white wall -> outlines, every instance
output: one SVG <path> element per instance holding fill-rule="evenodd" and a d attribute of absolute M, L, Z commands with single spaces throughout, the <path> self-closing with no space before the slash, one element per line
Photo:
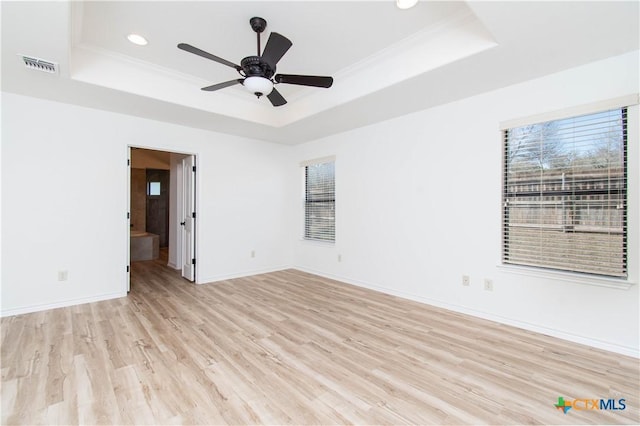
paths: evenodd
<path fill-rule="evenodd" d="M 289 194 L 285 162 L 287 147 L 242 138 L 7 93 L 2 93 L 2 293 L 1 307 L 3 316 L 70 304 L 123 296 L 125 292 L 126 247 L 128 243 L 127 210 L 127 145 L 196 154 L 198 165 L 197 279 L 199 283 L 286 267 L 291 264 L 291 244 L 285 233 L 291 217 L 283 201 Z M 58 282 L 59 270 L 68 270 L 68 281 Z M 256 258 L 250 258 L 251 249 L 256 251 Z"/>
<path fill-rule="evenodd" d="M 389 121 L 297 146 L 290 164 L 290 175 L 301 184 L 298 162 L 328 155 L 336 155 L 336 246 L 316 244 L 300 240 L 302 213 L 299 189 L 295 194 L 298 214 L 295 229 L 294 265 L 301 269 L 360 285 L 611 350 L 638 356 L 639 314 L 638 284 L 627 290 L 606 288 L 557 279 L 515 274 L 499 268 L 501 236 L 501 142 L 498 124 L 502 121 L 575 106 L 638 92 L 638 52 L 609 59 Z M 637 125 L 629 131 L 630 263 L 632 281 L 637 281 L 639 264 L 638 238 L 639 230 L 638 201 L 640 173 Z M 483 291 L 483 278 L 493 279 L 494 292 Z M 471 276 L 471 287 L 463 287 L 460 280 L 463 273 Z M 640 115 L 636 106 L 631 113 L 637 123 Z"/>

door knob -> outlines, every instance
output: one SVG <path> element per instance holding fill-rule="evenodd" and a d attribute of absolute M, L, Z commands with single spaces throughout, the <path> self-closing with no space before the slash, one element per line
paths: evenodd
<path fill-rule="evenodd" d="M 181 226 L 185 226 L 186 225 L 186 221 L 184 221 L 180 223 Z"/>

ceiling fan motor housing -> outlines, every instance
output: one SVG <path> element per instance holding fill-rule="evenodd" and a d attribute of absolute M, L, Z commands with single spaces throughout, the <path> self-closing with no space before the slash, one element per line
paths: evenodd
<path fill-rule="evenodd" d="M 253 76 L 257 76 L 262 77 L 269 79 L 275 74 L 275 67 L 272 67 L 264 61 L 258 56 L 249 56 L 244 58 L 241 62 L 241 66 L 242 70 L 247 77 Z"/>

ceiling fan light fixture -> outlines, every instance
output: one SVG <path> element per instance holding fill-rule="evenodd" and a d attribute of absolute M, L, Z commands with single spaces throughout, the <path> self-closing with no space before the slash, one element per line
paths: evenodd
<path fill-rule="evenodd" d="M 415 6 L 418 2 L 418 0 L 396 0 L 396 4 L 399 9 L 408 9 Z"/>
<path fill-rule="evenodd" d="M 272 92 L 273 88 L 273 82 L 266 78 L 258 76 L 251 76 L 244 79 L 243 84 L 246 89 L 252 93 L 257 94 L 264 95 L 268 95 Z"/>
<path fill-rule="evenodd" d="M 138 34 L 132 33 L 127 36 L 127 39 L 132 43 L 140 46 L 144 46 L 148 44 L 148 42 L 146 38 Z"/>

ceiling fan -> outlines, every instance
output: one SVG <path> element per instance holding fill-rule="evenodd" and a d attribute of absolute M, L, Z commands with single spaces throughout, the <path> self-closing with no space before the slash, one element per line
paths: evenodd
<path fill-rule="evenodd" d="M 271 33 L 264 49 L 261 55 L 260 34 L 266 29 L 267 23 L 265 19 L 258 17 L 254 17 L 249 20 L 252 29 L 257 33 L 257 56 L 248 56 L 241 60 L 240 65 L 238 65 L 185 43 L 177 44 L 178 48 L 233 68 L 243 77 L 205 87 L 200 90 L 214 91 L 238 84 L 242 85 L 258 97 L 266 95 L 273 106 L 281 106 L 287 103 L 283 96 L 275 89 L 274 84 L 281 83 L 326 88 L 332 87 L 333 77 L 286 74 L 276 74 L 276 65 L 292 45 L 290 40 L 276 32 Z"/>

